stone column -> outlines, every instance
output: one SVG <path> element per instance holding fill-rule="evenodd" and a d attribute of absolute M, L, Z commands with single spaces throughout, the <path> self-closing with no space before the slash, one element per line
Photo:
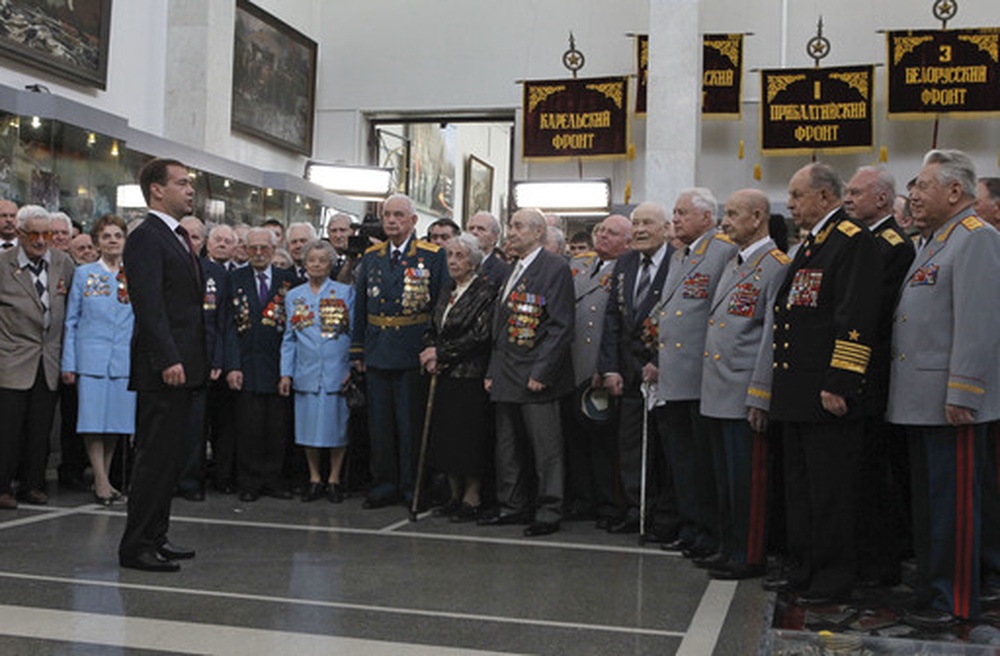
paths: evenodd
<path fill-rule="evenodd" d="M 650 44 L 646 146 L 646 199 L 637 199 L 661 202 L 671 209 L 679 191 L 695 185 L 696 167 L 700 144 L 700 136 L 702 44 L 699 23 L 699 0 L 650 0 L 649 34 Z"/>

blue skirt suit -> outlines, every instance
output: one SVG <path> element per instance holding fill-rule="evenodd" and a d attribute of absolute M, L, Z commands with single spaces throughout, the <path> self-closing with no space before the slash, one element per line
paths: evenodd
<path fill-rule="evenodd" d="M 328 279 L 317 293 L 313 293 L 308 282 L 294 288 L 285 296 L 287 322 L 282 344 L 280 370 L 281 376 L 291 377 L 294 392 L 295 444 L 310 447 L 335 447 L 346 446 L 348 442 L 347 428 L 349 413 L 345 397 L 337 393 L 350 370 L 349 353 L 354 304 L 354 288 Z"/>
<path fill-rule="evenodd" d="M 83 434 L 133 434 L 135 426 L 135 393 L 128 390 L 130 357 L 129 352 L 134 316 L 125 291 L 119 284 L 118 271 L 111 271 L 102 260 L 75 269 L 67 301 L 61 370 L 76 373 L 79 405 L 77 432 Z"/>

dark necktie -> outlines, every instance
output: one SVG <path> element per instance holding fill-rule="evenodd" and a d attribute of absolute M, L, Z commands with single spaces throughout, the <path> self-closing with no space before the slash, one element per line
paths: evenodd
<path fill-rule="evenodd" d="M 392 266 L 395 267 L 399 265 L 401 257 L 401 253 L 400 250 L 393 250 L 391 254 L 390 261 Z"/>
<path fill-rule="evenodd" d="M 6 251 L 13 247 L 15 245 L 11 242 L 6 242 L 6 241 L 2 243 L 2 249 Z"/>
<path fill-rule="evenodd" d="M 268 302 L 269 298 L 267 279 L 266 272 L 261 272 L 257 274 L 259 282 L 259 298 L 261 306 L 266 306 Z"/>
<path fill-rule="evenodd" d="M 602 269 L 604 265 L 604 261 L 599 259 L 596 266 L 591 275 L 591 278 L 595 277 L 601 270 Z"/>
<path fill-rule="evenodd" d="M 740 266 L 744 263 L 744 259 L 742 255 L 738 253 L 737 260 L 737 265 Z"/>
<path fill-rule="evenodd" d="M 649 290 L 651 279 L 650 272 L 652 261 L 649 256 L 644 256 L 643 259 L 635 297 L 635 307 L 639 307 L 643 301 Z"/>
<path fill-rule="evenodd" d="M 43 308 L 47 311 L 44 298 L 46 290 L 46 286 L 42 283 L 41 276 L 42 272 L 46 270 L 46 264 L 45 260 L 40 260 L 35 264 L 29 262 L 27 266 L 30 271 L 33 275 L 35 288 L 39 298 L 42 302 Z"/>

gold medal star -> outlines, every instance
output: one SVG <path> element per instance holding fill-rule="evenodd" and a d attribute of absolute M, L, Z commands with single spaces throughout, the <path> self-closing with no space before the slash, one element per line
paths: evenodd
<path fill-rule="evenodd" d="M 857 341 L 859 340 L 860 334 L 857 330 L 851 330 L 848 335 L 850 340 L 853 341 Z"/>

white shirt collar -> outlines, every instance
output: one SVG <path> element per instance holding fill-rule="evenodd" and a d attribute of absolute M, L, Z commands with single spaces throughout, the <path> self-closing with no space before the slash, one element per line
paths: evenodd
<path fill-rule="evenodd" d="M 831 217 L 841 208 L 838 206 L 832 210 L 820 221 L 814 226 L 810 232 L 811 235 L 814 236 L 818 235 L 823 228 Z"/>
<path fill-rule="evenodd" d="M 739 256 L 742 257 L 742 261 L 746 263 L 754 253 L 771 239 L 769 235 L 767 235 L 762 238 L 754 242 L 745 249 L 739 251 Z"/>

